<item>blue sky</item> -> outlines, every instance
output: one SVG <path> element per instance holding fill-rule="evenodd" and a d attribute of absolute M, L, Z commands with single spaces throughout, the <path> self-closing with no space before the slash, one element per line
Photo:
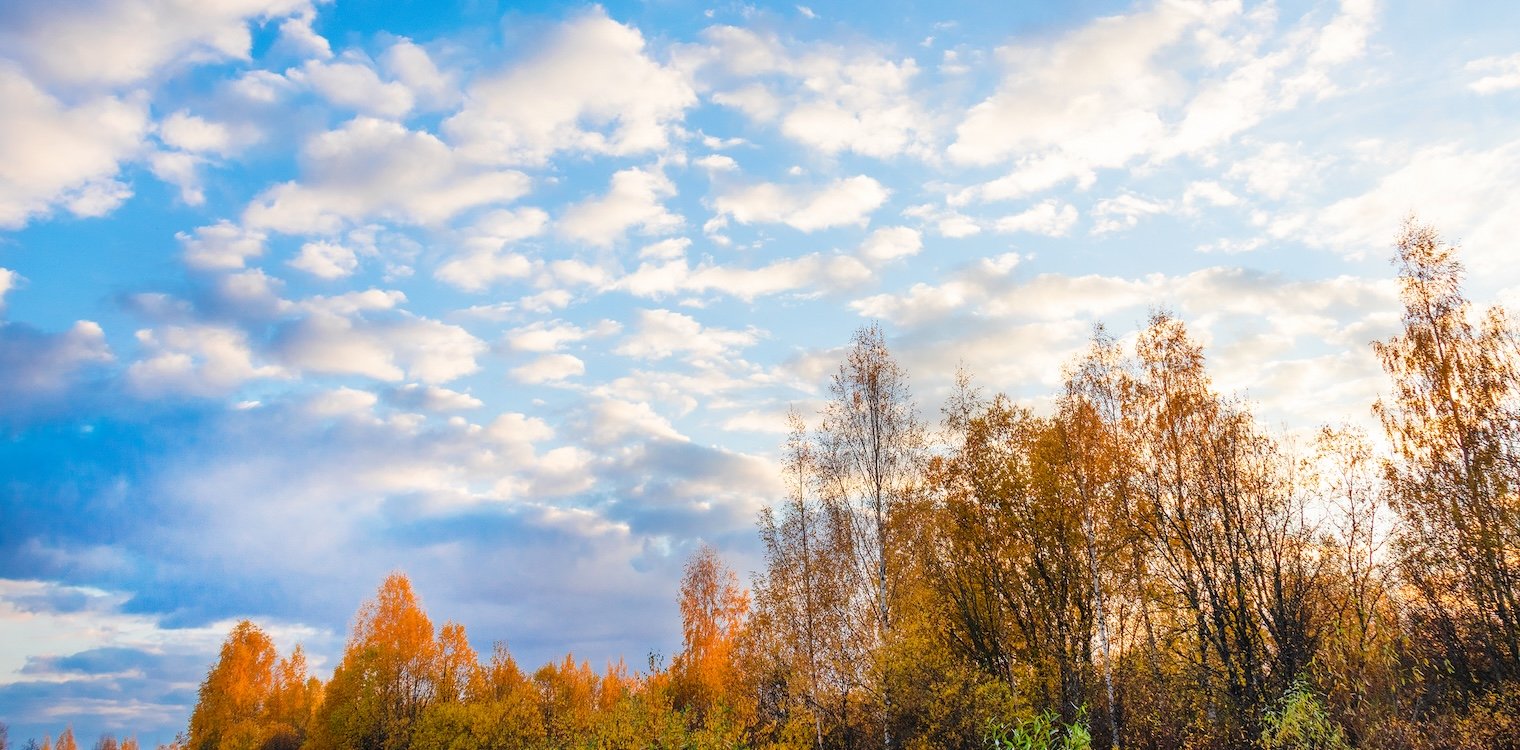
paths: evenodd
<path fill-rule="evenodd" d="M 1264 422 L 1291 433 L 1339 419 L 1365 423 L 1383 380 L 1366 344 L 1397 326 L 1390 242 L 1411 210 L 1465 246 L 1470 296 L 1482 303 L 1520 300 L 1512 223 L 1520 213 L 1520 7 L 1510 4 L 1291 2 L 876 3 L 860 7 L 659 2 L 594 5 L 277 0 L 23 0 L 0 5 L 0 656 L 0 715 L 15 742 L 72 726 L 86 739 L 111 730 L 162 742 L 184 725 L 197 684 L 233 621 L 253 617 L 284 647 L 304 642 L 324 677 L 340 651 L 351 614 L 392 569 L 410 573 L 433 618 L 462 621 L 479 649 L 503 639 L 529 665 L 571 651 L 597 664 L 678 646 L 677 583 L 685 556 L 707 540 L 744 573 L 757 566 L 754 516 L 780 492 L 774 463 L 789 405 L 814 414 L 852 330 L 879 320 L 909 372 L 925 418 L 933 422 L 956 365 L 1040 408 L 1097 321 L 1128 337 L 1156 305 L 1175 310 L 1205 344 L 1218 386 L 1250 397 Z"/>

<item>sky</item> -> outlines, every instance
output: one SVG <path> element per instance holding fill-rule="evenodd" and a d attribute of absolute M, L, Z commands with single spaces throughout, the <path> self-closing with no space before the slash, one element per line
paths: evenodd
<path fill-rule="evenodd" d="M 878 322 L 908 373 L 924 422 L 934 424 L 956 368 L 1041 409 L 1098 321 L 1125 340 L 1159 307 L 1175 312 L 1204 346 L 1218 388 L 1247 398 L 1264 424 L 1288 435 L 1340 420 L 1372 425 L 1368 409 L 1386 383 L 1367 344 L 1398 330 L 1392 242 L 1412 211 L 1463 247 L 1469 297 L 1481 304 L 1520 301 L 1514 225 L 1520 206 L 1520 3 L 1238 1 L 762 4 L 661 0 L 585 5 L 460 0 L 11 0 L 0 5 L 0 715 L 16 744 L 72 726 L 87 742 L 107 731 L 164 743 L 186 724 L 197 686 L 234 621 L 253 618 L 285 649 L 302 642 L 324 678 L 338 659 L 354 612 L 391 570 L 408 573 L 434 622 L 461 621 L 479 651 L 504 640 L 525 665 L 572 653 L 599 666 L 622 656 L 635 668 L 678 650 L 680 567 L 700 543 L 714 544 L 744 579 L 761 565 L 755 516 L 782 493 L 776 464 L 788 407 L 815 419 L 855 329 Z"/>

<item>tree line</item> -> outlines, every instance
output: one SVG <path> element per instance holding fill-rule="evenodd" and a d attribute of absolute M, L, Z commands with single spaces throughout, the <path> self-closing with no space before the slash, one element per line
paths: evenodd
<path fill-rule="evenodd" d="M 710 547 L 689 561 L 679 594 L 684 646 L 667 666 L 652 658 L 644 671 L 613 663 L 600 673 L 570 657 L 525 673 L 502 645 L 482 662 L 456 622 L 434 629 L 403 575 L 392 575 L 360 611 L 340 664 L 326 684 L 308 675 L 300 649 L 282 658 L 253 623 L 238 624 L 204 682 L 182 746 L 193 749 L 754 748 L 1514 748 L 1520 739 L 1520 346 L 1502 308 L 1476 313 L 1461 291 L 1463 266 L 1433 229 L 1410 221 L 1396 242 L 1403 324 L 1393 337 L 1372 344 L 1391 386 L 1373 408 L 1383 435 L 1328 425 L 1307 445 L 1272 434 L 1256 423 L 1248 402 L 1216 391 L 1201 347 L 1178 318 L 1157 311 L 1129 345 L 1097 328 L 1085 353 L 1069 364 L 1052 408 L 1041 414 L 960 374 L 936 425 L 922 423 L 907 377 L 875 325 L 857 332 L 830 384 L 830 399 L 813 424 L 795 411 L 783 454 L 786 493 L 758 519 L 765 563 L 746 590 Z"/>

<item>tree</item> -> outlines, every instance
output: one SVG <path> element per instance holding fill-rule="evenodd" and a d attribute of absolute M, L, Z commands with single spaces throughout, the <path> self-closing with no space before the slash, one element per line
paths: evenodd
<path fill-rule="evenodd" d="M 422 712 L 439 695 L 438 647 L 430 620 L 420 606 L 406 575 L 393 572 L 381 585 L 374 600 L 365 603 L 358 612 L 352 634 L 328 687 L 318 715 L 318 747 L 366 750 L 400 750 L 410 745 L 411 733 Z"/>
<path fill-rule="evenodd" d="M 1403 308 L 1402 331 L 1391 339 L 1374 343 L 1374 350 L 1392 381 L 1392 394 L 1374 406 L 1393 448 L 1385 467 L 1390 502 L 1403 520 L 1396 544 L 1404 578 L 1420 593 L 1419 619 L 1428 624 L 1437 660 L 1450 664 L 1460 684 L 1470 687 L 1497 680 L 1520 678 L 1520 478 L 1520 379 L 1517 375 L 1516 342 L 1503 309 L 1495 306 L 1476 322 L 1461 291 L 1463 268 L 1453 247 L 1445 244 L 1433 228 L 1409 219 L 1398 238 L 1396 255 Z"/>
<path fill-rule="evenodd" d="M 60 735 L 55 746 L 55 750 L 79 750 L 71 727 L 67 727 Z"/>
<path fill-rule="evenodd" d="M 855 620 L 850 637 L 862 639 L 879 656 L 893 629 L 892 604 L 897 581 L 892 566 L 895 540 L 891 531 L 894 513 L 913 499 L 923 462 L 924 441 L 906 376 L 889 351 L 879 325 L 859 329 L 830 387 L 831 399 L 826 408 L 820 432 L 822 492 L 826 500 L 847 511 L 850 532 L 850 592 Z M 884 671 L 888 665 L 877 664 L 866 682 L 880 702 L 882 745 L 891 747 L 892 698 Z"/>
<path fill-rule="evenodd" d="M 198 700 L 191 716 L 189 728 L 189 747 L 195 750 L 243 749 L 260 747 L 267 737 L 266 725 L 275 691 L 275 667 L 278 655 L 273 643 L 264 632 L 250 621 L 244 620 L 236 624 L 224 642 L 218 660 L 201 684 Z"/>
<path fill-rule="evenodd" d="M 784 478 L 788 496 L 777 512 L 764 507 L 759 522 L 761 539 L 765 549 L 766 569 L 755 581 L 755 609 L 749 641 L 767 657 L 771 678 L 781 684 L 772 694 L 781 697 L 781 703 L 771 707 L 809 725 L 815 747 L 822 747 L 826 736 L 841 727 L 855 682 L 852 666 L 859 665 L 850 647 L 860 643 L 847 635 L 851 535 L 848 509 L 838 503 L 825 503 L 817 496 L 821 478 L 818 453 L 801 415 L 792 409 L 788 415 L 791 430 L 784 449 Z"/>
<path fill-rule="evenodd" d="M 748 593 L 739 588 L 736 575 L 724 565 L 716 550 L 703 543 L 686 564 L 679 599 L 683 628 L 683 650 L 673 661 L 677 706 L 690 712 L 697 726 L 704 725 L 715 711 L 736 709 L 738 681 L 737 648 L 745 626 L 749 604 Z"/>

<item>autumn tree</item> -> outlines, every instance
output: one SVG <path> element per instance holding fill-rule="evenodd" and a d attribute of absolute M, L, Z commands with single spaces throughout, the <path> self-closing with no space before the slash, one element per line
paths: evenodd
<path fill-rule="evenodd" d="M 1358 746 L 1395 709 L 1395 689 L 1400 681 L 1393 658 L 1400 642 L 1394 572 L 1386 553 L 1394 519 L 1385 502 L 1373 446 L 1360 429 L 1324 427 L 1316 438 L 1317 484 L 1325 505 L 1330 511 L 1334 533 L 1328 536 L 1328 555 L 1335 567 L 1326 603 L 1330 613 L 1330 627 L 1317 661 L 1330 709 L 1345 726 L 1349 741 Z"/>
<path fill-rule="evenodd" d="M 892 560 L 898 551 L 893 533 L 894 513 L 910 502 L 918 487 L 924 452 L 924 439 L 905 374 L 891 354 L 878 324 L 858 330 L 830 386 L 831 399 L 825 409 L 819 433 L 820 490 L 826 501 L 837 506 L 849 521 L 849 590 L 852 620 L 845 623 L 847 635 L 873 649 L 871 661 L 879 660 L 882 646 L 890 640 L 893 624 L 892 602 L 898 583 Z M 862 676 L 862 684 L 873 691 L 878 702 L 883 746 L 893 745 L 890 727 L 893 705 L 885 663 L 868 664 L 871 672 Z"/>
<path fill-rule="evenodd" d="M 766 655 L 769 675 L 764 678 L 777 684 L 767 693 L 777 699 L 761 703 L 784 714 L 786 719 L 806 723 L 815 747 L 822 747 L 825 735 L 835 732 L 845 721 L 851 691 L 855 686 L 850 660 L 855 656 L 846 635 L 851 540 L 848 510 L 838 503 L 826 503 L 818 496 L 820 478 L 817 451 L 801 415 L 794 410 L 787 414 L 791 430 L 785 446 L 783 461 L 787 497 L 778 509 L 763 508 L 759 522 L 766 563 L 765 572 L 755 580 L 755 624 L 749 641 Z"/>
<path fill-rule="evenodd" d="M 245 619 L 235 625 L 222 647 L 219 658 L 201 685 L 198 701 L 191 717 L 188 746 L 197 750 L 261 748 L 272 750 L 298 747 L 304 739 L 312 704 L 304 656 L 298 646 L 288 659 L 280 659 L 273 643 L 264 631 Z"/>
<path fill-rule="evenodd" d="M 1090 699 L 1094 627 L 1093 568 L 1087 545 L 1088 518 L 1070 469 L 1076 459 L 1060 421 L 1038 418 L 1000 393 L 985 403 L 961 395 L 948 410 L 948 425 L 956 440 L 935 471 L 945 524 L 932 573 L 947 602 L 948 631 L 955 649 L 1017 692 L 1037 712 L 1051 711 L 1070 722 Z"/>
<path fill-rule="evenodd" d="M 439 649 L 430 620 L 419 604 L 406 575 L 393 572 L 383 583 L 374 598 L 359 609 L 349 642 L 329 684 L 318 717 L 318 747 L 348 750 L 399 750 L 410 746 L 411 734 L 424 709 L 438 698 L 440 691 Z"/>
<path fill-rule="evenodd" d="M 1493 307 L 1477 321 L 1461 291 L 1463 268 L 1454 248 L 1444 243 L 1433 228 L 1410 219 L 1398 239 L 1396 256 L 1403 312 L 1401 333 L 1373 347 L 1392 383 L 1392 393 L 1375 406 L 1393 450 L 1385 468 L 1389 497 L 1403 522 L 1396 541 L 1403 577 L 1418 593 L 1418 612 L 1438 663 L 1450 664 L 1459 685 L 1471 687 L 1494 681 L 1520 679 L 1520 479 L 1520 380 L 1517 376 L 1516 342 L 1503 308 Z"/>
<path fill-rule="evenodd" d="M 745 627 L 749 603 L 748 594 L 740 588 L 735 574 L 724 565 L 716 550 L 703 543 L 686 564 L 680 590 L 679 602 L 682 619 L 683 649 L 674 659 L 672 669 L 678 706 L 689 712 L 693 721 L 699 726 L 711 723 L 718 713 L 739 711 L 737 649 Z"/>

